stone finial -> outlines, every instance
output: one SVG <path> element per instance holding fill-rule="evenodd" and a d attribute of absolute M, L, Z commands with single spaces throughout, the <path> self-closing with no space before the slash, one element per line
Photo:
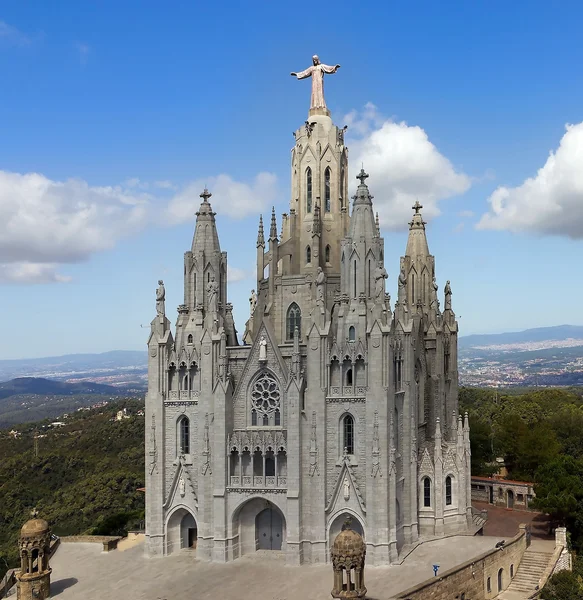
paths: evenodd
<path fill-rule="evenodd" d="M 277 240 L 277 223 L 276 218 L 275 209 L 273 206 L 272 209 L 271 221 L 270 230 L 270 235 L 269 239 L 270 241 Z"/>
<path fill-rule="evenodd" d="M 200 195 L 201 198 L 203 198 L 203 203 L 208 203 L 209 198 L 213 195 L 208 191 L 209 190 L 205 187 L 203 191 Z"/>
<path fill-rule="evenodd" d="M 380 237 L 380 227 L 379 214 L 380 213 L 376 212 L 375 220 L 376 232 L 378 237 Z"/>
<path fill-rule="evenodd" d="M 265 246 L 264 229 L 262 215 L 260 215 L 258 231 L 257 240 L 257 247 L 263 246 L 264 247 Z"/>
<path fill-rule="evenodd" d="M 364 170 L 364 168 L 361 168 L 361 170 L 357 176 L 355 177 L 360 181 L 360 185 L 366 185 L 366 180 L 369 176 Z"/>
<path fill-rule="evenodd" d="M 415 210 L 415 214 L 419 214 L 420 211 L 423 207 L 419 202 L 417 199 L 412 209 Z"/>

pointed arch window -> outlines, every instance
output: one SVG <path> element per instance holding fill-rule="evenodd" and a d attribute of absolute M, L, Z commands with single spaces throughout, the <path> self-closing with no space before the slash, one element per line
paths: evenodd
<path fill-rule="evenodd" d="M 183 416 L 179 422 L 179 453 L 182 455 L 186 455 L 190 454 L 190 439 L 189 435 L 190 431 L 190 425 L 188 417 Z"/>
<path fill-rule="evenodd" d="M 187 339 L 187 343 L 190 344 L 194 343 L 193 342 L 193 335 L 191 334 L 189 334 Z"/>
<path fill-rule="evenodd" d="M 309 166 L 306 171 L 306 209 L 307 213 L 312 213 L 312 172 Z"/>
<path fill-rule="evenodd" d="M 331 171 L 328 166 L 325 171 L 325 212 L 330 212 L 331 208 Z"/>
<path fill-rule="evenodd" d="M 423 480 L 423 507 L 431 507 L 431 482 L 430 478 L 426 477 Z"/>
<path fill-rule="evenodd" d="M 343 448 L 344 452 L 350 455 L 354 455 L 354 421 L 353 417 L 348 413 L 343 419 Z"/>
<path fill-rule="evenodd" d="M 355 341 L 355 328 L 354 326 L 350 326 L 349 331 L 349 341 Z"/>
<path fill-rule="evenodd" d="M 299 306 L 294 302 L 289 307 L 287 312 L 286 325 L 286 340 L 292 340 L 294 336 L 294 332 L 297 327 L 298 331 L 298 335 L 301 336 L 301 311 Z"/>
<path fill-rule="evenodd" d="M 308 246 L 306 248 L 306 264 L 311 264 L 311 248 L 312 247 Z"/>
<path fill-rule="evenodd" d="M 326 263 L 330 263 L 330 245 L 327 245 L 325 249 L 325 261 Z"/>
<path fill-rule="evenodd" d="M 446 506 L 448 506 L 452 505 L 452 478 L 451 476 L 447 476 L 445 482 L 445 502 Z"/>

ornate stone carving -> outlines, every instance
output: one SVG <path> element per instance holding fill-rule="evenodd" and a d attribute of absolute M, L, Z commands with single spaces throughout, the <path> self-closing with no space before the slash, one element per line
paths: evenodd
<path fill-rule="evenodd" d="M 206 475 L 206 473 L 212 474 L 211 461 L 211 453 L 209 439 L 209 415 L 207 412 L 205 415 L 205 423 L 203 431 L 203 448 L 202 455 L 204 459 L 202 470 L 202 475 Z"/>
<path fill-rule="evenodd" d="M 374 479 L 378 476 L 382 477 L 382 473 L 380 467 L 380 448 L 379 431 L 378 410 L 374 412 L 373 434 L 372 457 L 372 466 L 371 475 Z"/>
<path fill-rule="evenodd" d="M 316 429 L 317 425 L 317 414 L 315 410 L 312 413 L 311 437 L 310 446 L 310 461 L 309 476 L 313 478 L 314 474 L 320 475 L 318 464 L 318 459 L 319 453 L 317 441 L 317 433 Z"/>
<path fill-rule="evenodd" d="M 150 460 L 149 467 L 151 476 L 154 472 L 158 473 L 157 462 L 157 453 L 156 436 L 156 432 L 155 415 L 152 415 L 152 420 L 150 430 L 150 448 L 149 452 Z"/>

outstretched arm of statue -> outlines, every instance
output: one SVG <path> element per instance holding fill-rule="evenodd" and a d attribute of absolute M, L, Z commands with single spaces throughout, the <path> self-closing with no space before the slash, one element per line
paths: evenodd
<path fill-rule="evenodd" d="M 339 69 L 341 65 L 338 64 L 334 66 L 332 66 L 321 64 L 320 66 L 322 67 L 324 72 L 329 74 L 333 74 L 334 73 Z"/>
<path fill-rule="evenodd" d="M 298 73 L 292 72 L 291 75 L 297 77 L 297 79 L 301 79 L 305 78 L 310 77 L 312 73 L 313 67 L 309 67 L 309 68 L 305 70 Z"/>

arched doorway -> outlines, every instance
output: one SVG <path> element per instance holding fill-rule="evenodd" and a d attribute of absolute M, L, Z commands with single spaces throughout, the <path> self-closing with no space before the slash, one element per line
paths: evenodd
<path fill-rule="evenodd" d="M 167 528 L 167 554 L 171 554 L 182 549 L 196 549 L 198 533 L 197 523 L 193 515 L 184 508 L 180 508 L 171 515 L 168 521 Z"/>
<path fill-rule="evenodd" d="M 498 572 L 498 592 L 500 592 L 502 591 L 503 581 L 503 570 L 501 567 Z"/>
<path fill-rule="evenodd" d="M 266 508 L 257 514 L 255 521 L 257 545 L 257 550 L 281 550 L 283 537 L 283 521 L 282 516 L 277 509 L 271 506 Z"/>
<path fill-rule="evenodd" d="M 244 502 L 234 510 L 232 517 L 232 534 L 233 554 L 234 558 L 255 553 L 258 550 L 286 550 L 286 523 L 285 516 L 280 507 L 263 497 L 255 497 Z"/>
<path fill-rule="evenodd" d="M 507 507 L 511 509 L 513 508 L 514 502 L 514 494 L 512 490 L 508 490 L 507 493 Z"/>
<path fill-rule="evenodd" d="M 329 531 L 329 547 L 331 548 L 337 535 L 342 531 L 343 526 L 347 520 L 350 520 L 350 528 L 361 535 L 365 540 L 364 529 L 358 518 L 348 512 L 344 512 L 335 517 L 330 526 Z"/>

